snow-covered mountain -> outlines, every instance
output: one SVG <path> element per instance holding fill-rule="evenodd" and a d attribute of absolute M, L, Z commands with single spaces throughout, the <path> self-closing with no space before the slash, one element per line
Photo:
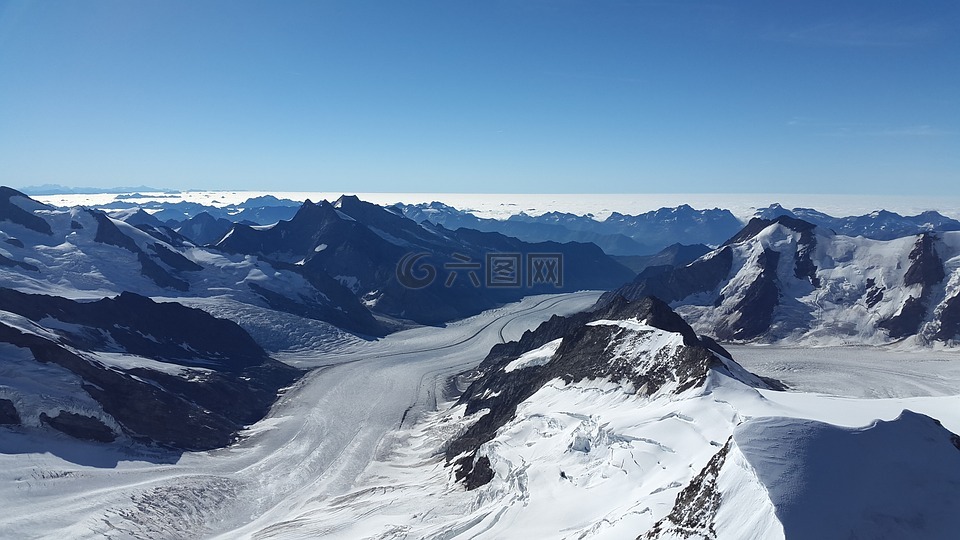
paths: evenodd
<path fill-rule="evenodd" d="M 425 324 L 437 324 L 478 313 L 483 310 L 533 294 L 592 289 L 611 289 L 631 279 L 634 274 L 605 254 L 594 244 L 545 242 L 527 243 L 501 234 L 462 229 L 452 231 L 436 225 L 419 224 L 397 212 L 345 195 L 334 203 L 306 201 L 292 219 L 265 228 L 236 224 L 215 247 L 223 252 L 250 255 L 280 267 L 291 266 L 298 268 L 306 277 L 331 276 L 347 287 L 375 313 L 382 316 Z M 493 269 L 487 255 L 513 254 L 516 283 L 510 286 L 490 286 L 488 279 Z M 432 278 L 415 287 L 400 281 L 398 265 L 412 254 L 432 269 Z M 561 278 L 558 282 L 530 282 L 536 270 L 528 257 L 539 254 L 555 255 L 559 261 L 554 276 Z M 424 267 L 417 272 L 429 272 Z"/>
<path fill-rule="evenodd" d="M 783 216 L 799 219 L 846 236 L 860 236 L 881 240 L 888 240 L 930 232 L 960 231 L 960 222 L 931 210 L 912 216 L 905 216 L 885 210 L 881 210 L 858 216 L 834 217 L 811 208 L 795 208 L 789 210 L 776 203 L 766 208 L 760 209 L 755 213 L 755 217 L 770 220 Z"/>
<path fill-rule="evenodd" d="M 102 210 L 114 217 L 120 217 L 125 212 L 146 211 L 156 219 L 173 228 L 181 227 L 184 223 L 201 214 L 205 213 L 216 219 L 226 219 L 232 222 L 244 222 L 257 225 L 265 225 L 289 219 L 295 214 L 301 203 L 287 199 L 281 199 L 268 195 L 250 198 L 240 203 L 223 205 L 219 206 L 188 201 L 180 201 L 150 200 L 139 194 L 119 196 L 115 200 L 105 204 L 90 205 L 90 208 Z"/>
<path fill-rule="evenodd" d="M 306 277 L 297 265 L 274 265 L 251 256 L 235 255 L 197 246 L 178 233 L 164 226 L 157 227 L 145 222 L 135 226 L 94 210 L 79 208 L 58 210 L 46 207 L 12 190 L 0 192 L 0 282 L 6 287 L 73 298 L 101 298 L 129 291 L 148 296 L 185 297 L 226 297 L 245 303 L 272 308 L 332 323 L 351 331 L 380 336 L 385 331 L 351 291 L 329 276 L 313 275 Z"/>
<path fill-rule="evenodd" d="M 954 538 L 960 527 L 960 404 L 949 349 L 960 336 L 960 232 L 928 232 L 887 241 L 847 236 L 790 216 L 752 221 L 715 248 L 674 246 L 647 260 L 641 276 L 595 304 L 599 291 L 522 298 L 533 293 L 619 286 L 635 277 L 592 244 L 527 243 L 498 233 L 444 227 L 351 197 L 293 206 L 290 219 L 260 226 L 203 216 L 177 227 L 135 207 L 109 214 L 84 208 L 54 209 L 7 188 L 0 188 L 0 503 L 0 537 L 425 538 Z M 707 334 L 731 341 L 818 344 L 899 344 L 898 355 L 934 341 L 938 356 L 881 375 L 892 386 L 906 373 L 938 380 L 900 393 L 864 386 L 831 396 L 814 383 L 829 377 L 857 381 L 859 374 L 829 372 L 835 358 L 829 348 L 815 365 L 777 359 L 779 347 L 721 346 Z M 486 253 L 562 253 L 564 286 L 477 288 L 463 265 L 448 287 L 446 263 L 482 262 Z M 439 276 L 421 290 L 400 285 L 397 263 L 410 253 L 424 254 Z M 557 213 L 540 223 L 572 229 L 580 217 Z M 889 347 L 865 348 L 859 366 L 868 366 Z M 766 358 L 745 370 L 730 351 Z M 391 332 L 406 321 L 447 323 Z M 684 223 L 684 207 L 668 212 Z M 781 375 L 786 384 L 754 373 Z M 446 322 L 490 308 L 475 317 Z"/>
<path fill-rule="evenodd" d="M 906 410 L 892 421 L 878 421 L 857 429 L 812 420 L 784 417 L 765 417 L 745 421 L 678 496 L 671 512 L 640 538 L 648 540 L 703 538 L 878 538 L 954 538 L 960 521 L 957 515 L 960 478 L 960 438 L 928 416 Z"/>
<path fill-rule="evenodd" d="M 632 301 L 619 297 L 597 309 L 568 317 L 554 317 L 533 331 L 525 333 L 520 340 L 495 347 L 477 369 L 477 378 L 460 398 L 466 415 L 478 414 L 479 419 L 447 448 L 446 457 L 457 464 L 457 474 L 471 490 L 493 479 L 490 459 L 478 454 L 481 446 L 496 437 L 498 430 L 516 418 L 517 406 L 555 380 L 567 385 L 599 380 L 622 386 L 625 392 L 644 398 L 666 394 L 678 394 L 690 389 L 703 386 L 711 372 L 718 371 L 754 387 L 782 388 L 776 381 L 765 381 L 747 372 L 730 359 L 730 354 L 710 338 L 698 336 L 688 324 L 655 296 Z M 588 451 L 591 444 L 586 439 L 583 443 Z"/>
<path fill-rule="evenodd" d="M 0 409 L 6 409 L 4 424 L 36 429 L 46 426 L 76 438 L 104 442 L 124 438 L 184 451 L 222 447 L 235 440 L 238 430 L 263 418 L 280 390 L 297 380 L 302 372 L 272 359 L 247 333 L 234 323 L 176 303 L 157 303 L 131 292 L 93 302 L 79 302 L 55 296 L 26 294 L 0 287 L 0 349 L 4 360 L 0 368 Z"/>
<path fill-rule="evenodd" d="M 181 222 L 174 228 L 177 232 L 190 239 L 199 245 L 215 244 L 221 240 L 233 226 L 234 222 L 225 218 L 216 218 L 206 212 L 201 212 L 190 218 Z"/>
<path fill-rule="evenodd" d="M 608 295 L 608 300 L 619 295 L 635 298 L 653 294 L 673 305 L 698 330 L 731 341 L 800 342 L 811 344 L 880 344 L 908 338 L 918 343 L 949 342 L 960 336 L 960 232 L 928 233 L 886 241 L 844 236 L 795 218 L 782 216 L 774 220 L 755 219 L 721 247 L 682 267 L 648 267 L 631 283 Z"/>

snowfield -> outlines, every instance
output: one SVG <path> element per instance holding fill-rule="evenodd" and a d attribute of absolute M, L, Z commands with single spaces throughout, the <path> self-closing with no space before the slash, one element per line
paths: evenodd
<path fill-rule="evenodd" d="M 514 338 L 555 314 L 570 314 L 593 305 L 600 293 L 583 293 L 534 297 L 441 328 L 421 328 L 398 333 L 377 341 L 335 340 L 333 347 L 278 356 L 301 367 L 319 367 L 284 395 L 266 419 L 250 427 L 241 443 L 216 451 L 176 454 L 84 442 L 62 436 L 51 442 L 47 433 L 41 437 L 29 429 L 11 430 L 4 428 L 0 443 L 0 499 L 5 510 L 0 517 L 0 537 L 7 538 L 133 538 L 207 537 L 221 532 L 226 539 L 251 534 L 298 512 L 305 504 L 348 493 L 361 473 L 374 458 L 384 435 L 438 407 L 450 376 L 477 365 L 493 344 Z"/>
<path fill-rule="evenodd" d="M 249 428 L 241 442 L 222 450 L 179 454 L 60 438 L 39 437 L 33 429 L 4 430 L 0 442 L 0 538 L 431 538 L 634 538 L 655 530 L 654 538 L 682 538 L 665 524 L 682 490 L 718 462 L 713 483 L 723 502 L 712 519 L 717 538 L 784 538 L 785 530 L 809 532 L 819 539 L 832 530 L 888 533 L 889 538 L 950 538 L 960 524 L 957 499 L 943 487 L 957 481 L 952 454 L 938 445 L 924 447 L 944 429 L 960 433 L 960 360 L 952 350 L 911 351 L 893 348 L 791 348 L 772 346 L 736 346 L 730 352 L 755 374 L 782 379 L 791 391 L 758 390 L 715 370 L 704 385 L 675 395 L 671 384 L 651 396 L 637 395 L 636 389 L 597 379 L 567 385 L 555 379 L 521 404 L 515 417 L 481 448 L 496 475 L 490 483 L 470 492 L 455 480 L 442 455 L 446 445 L 479 416 L 463 417 L 464 406 L 453 407 L 449 377 L 477 366 L 494 344 L 514 339 L 554 314 L 570 314 L 591 307 L 600 293 L 586 292 L 530 298 L 441 328 L 423 327 L 367 342 L 319 323 L 217 297 L 194 299 L 192 305 L 236 321 L 269 344 L 278 359 L 314 371 L 286 392 L 267 418 Z M 871 487 L 848 514 L 831 514 L 825 524 L 802 527 L 824 505 L 849 505 L 832 494 L 828 475 L 831 454 L 863 463 L 844 477 L 844 494 L 868 477 Z M 602 321 L 637 333 L 616 351 L 627 359 L 681 346 L 680 336 L 650 327 L 638 320 Z M 883 521 L 903 492 L 907 509 L 927 519 L 920 527 Z M 549 363 L 562 339 L 520 356 L 513 371 Z M 811 480 L 789 468 L 798 463 L 793 448 L 809 449 Z M 939 475 L 941 484 L 911 488 L 911 478 Z M 897 474 L 870 477 L 877 467 L 900 468 Z M 790 488 L 770 489 L 781 478 L 791 479 Z M 64 379 L 63 395 L 77 394 Z M 134 359 L 114 357 L 103 361 L 128 362 Z M 942 428 L 919 414 L 940 420 Z M 805 494 L 800 505 L 793 494 Z"/>
<path fill-rule="evenodd" d="M 849 475 L 854 480 L 897 459 L 907 460 L 907 473 L 872 480 L 872 488 L 852 504 L 853 523 L 832 514 L 832 522 L 875 533 L 886 525 L 882 519 L 860 521 L 860 511 L 889 512 L 890 499 L 911 486 L 909 474 L 939 474 L 943 458 L 960 462 L 960 456 L 938 455 L 937 465 L 927 464 L 921 454 L 900 456 L 905 434 L 919 429 L 913 422 L 874 432 L 869 429 L 878 420 L 893 421 L 906 409 L 938 418 L 948 430 L 960 431 L 960 396 L 950 395 L 877 400 L 842 398 L 816 394 L 755 390 L 725 376 L 714 373 L 706 391 L 697 388 L 681 394 L 638 398 L 630 389 L 605 381 L 566 385 L 557 380 L 526 400 L 513 420 L 484 449 L 497 475 L 491 483 L 470 493 L 454 482 L 441 454 L 444 442 L 463 430 L 472 419 L 462 417 L 463 407 L 427 414 L 423 422 L 389 434 L 353 489 L 338 497 L 315 499 L 282 521 L 257 531 L 256 538 L 610 538 L 637 538 L 671 512 L 678 494 L 734 436 L 737 445 L 720 480 L 726 504 L 716 518 L 718 538 L 784 538 L 783 526 L 767 496 L 765 481 L 780 467 L 798 464 L 783 433 L 771 440 L 774 429 L 814 431 L 804 442 L 821 432 L 854 434 L 825 447 L 826 451 L 844 450 L 843 459 L 855 460 L 858 452 L 869 454 L 874 445 L 893 448 Z M 901 524 L 889 538 L 949 538 L 960 522 L 956 494 L 934 493 L 923 499 L 914 487 L 911 508 L 929 504 L 940 520 L 917 530 Z M 821 504 L 847 508 L 848 500 L 831 497 L 821 478 L 806 491 L 813 499 L 806 508 L 793 508 L 793 515 L 806 517 Z M 821 454 L 817 462 L 804 464 L 820 474 L 830 461 Z M 855 438 L 860 432 L 869 434 L 865 443 Z M 790 493 L 781 489 L 781 499 L 790 500 Z M 829 534 L 810 538 L 847 538 Z M 948 471 L 951 482 L 959 476 Z"/>

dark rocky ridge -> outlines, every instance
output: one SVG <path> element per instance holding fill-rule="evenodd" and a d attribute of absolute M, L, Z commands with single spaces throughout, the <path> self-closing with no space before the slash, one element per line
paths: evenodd
<path fill-rule="evenodd" d="M 12 425 L 16 426 L 21 424 L 21 418 L 12 400 L 0 398 L 0 425 Z"/>
<path fill-rule="evenodd" d="M 707 257 L 700 258 L 685 266 L 664 266 L 648 267 L 631 282 L 615 290 L 604 294 L 598 302 L 604 304 L 618 297 L 624 297 L 628 299 L 638 299 L 647 296 L 655 296 L 666 302 L 676 301 L 697 293 L 713 291 L 728 277 L 732 268 L 733 254 L 729 247 L 724 247 Z"/>
<path fill-rule="evenodd" d="M 633 273 L 590 244 L 527 243 L 496 233 L 487 233 L 463 229 L 451 231 L 439 226 L 421 225 L 390 210 L 346 195 L 333 204 L 305 202 L 291 221 L 282 221 L 267 229 L 236 225 L 216 246 L 225 252 L 255 255 L 276 265 L 296 265 L 306 279 L 324 279 L 334 275 L 349 282 L 353 293 L 368 304 L 373 312 L 388 318 L 425 324 L 440 324 L 534 294 L 615 287 L 630 279 Z M 559 288 L 550 283 L 526 286 L 526 273 L 517 287 L 485 287 L 485 256 L 497 253 L 515 253 L 524 256 L 536 253 L 560 253 L 563 258 L 563 283 Z M 424 263 L 432 265 L 437 273 L 436 280 L 419 288 L 405 286 L 398 277 L 398 267 L 407 254 L 424 253 Z M 469 269 L 460 269 L 455 274 L 445 265 L 458 262 L 459 256 L 476 265 L 473 283 Z"/>
<path fill-rule="evenodd" d="M 944 341 L 954 339 L 960 334 L 960 295 L 957 295 L 947 300 L 940 314 L 940 326 L 935 337 L 940 340 Z"/>
<path fill-rule="evenodd" d="M 204 311 L 172 302 L 157 302 L 134 293 L 125 292 L 115 297 L 92 302 L 79 302 L 60 297 L 22 293 L 18 291 L 0 287 L 0 309 L 21 315 L 43 326 L 47 317 L 79 328 L 68 330 L 54 330 L 67 345 L 82 350 L 109 350 L 117 344 L 128 353 L 194 367 L 215 367 L 230 371 L 237 371 L 269 361 L 268 355 L 242 328 L 230 321 L 213 317 Z"/>
<path fill-rule="evenodd" d="M 598 221 L 591 215 L 584 216 L 559 212 L 550 212 L 536 216 L 519 213 L 504 220 L 479 218 L 470 213 L 438 202 L 428 204 L 408 205 L 395 205 L 396 210 L 419 223 L 429 222 L 453 230 L 464 228 L 488 232 L 497 232 L 529 242 L 553 241 L 558 242 L 589 242 L 598 245 L 607 254 L 621 256 L 644 256 L 653 254 L 675 243 L 717 245 L 742 227 L 742 223 L 726 209 L 696 210 L 685 204 L 674 208 L 664 208 L 637 215 L 628 215 L 615 212 L 603 221 Z"/>
<path fill-rule="evenodd" d="M 4 186 L 0 186 L 0 221 L 9 221 L 13 223 L 18 224 L 36 232 L 48 235 L 52 235 L 52 230 L 49 224 L 39 216 L 25 210 L 11 201 L 11 197 L 22 197 L 29 200 L 27 196 L 20 192 L 11 188 Z"/>
<path fill-rule="evenodd" d="M 84 440 L 109 443 L 116 439 L 116 435 L 111 428 L 96 418 L 65 411 L 61 411 L 56 416 L 50 417 L 45 413 L 40 414 L 41 422 L 72 437 Z"/>
<path fill-rule="evenodd" d="M 638 274 L 648 267 L 662 266 L 683 267 L 713 250 L 704 244 L 687 245 L 675 243 L 653 255 L 639 256 L 615 256 L 614 259 L 623 264 Z"/>
<path fill-rule="evenodd" d="M 0 266 L 13 267 L 17 267 L 22 269 L 34 272 L 38 272 L 39 268 L 34 265 L 27 263 L 23 261 L 19 261 L 11 259 L 0 254 Z"/>
<path fill-rule="evenodd" d="M 655 540 L 669 533 L 680 537 L 712 539 L 717 537 L 715 526 L 715 518 L 722 502 L 722 496 L 717 484 L 719 474 L 726 461 L 732 442 L 732 436 L 719 452 L 715 454 L 697 476 L 678 494 L 673 508 L 667 516 L 659 521 L 643 535 L 639 536 L 636 540 Z"/>
<path fill-rule="evenodd" d="M 716 327 L 716 336 L 722 340 L 748 340 L 759 336 L 769 328 L 773 318 L 774 311 L 780 301 L 780 291 L 777 280 L 777 268 L 780 257 L 780 252 L 765 249 L 756 260 L 760 270 L 760 274 L 746 289 L 734 309 L 739 315 L 736 319 L 725 321 Z"/>
<path fill-rule="evenodd" d="M 880 327 L 888 331 L 891 338 L 898 339 L 916 334 L 926 318 L 929 308 L 931 288 L 942 281 L 946 276 L 942 261 L 937 252 L 935 246 L 936 236 L 932 233 L 922 233 L 918 238 L 908 257 L 911 263 L 904 276 L 904 286 L 921 285 L 921 292 L 919 297 L 911 296 L 904 303 L 899 313 L 879 323 Z M 941 324 L 941 331 L 936 335 L 941 336 L 951 327 L 948 312 L 948 323 L 946 327 Z"/>
<path fill-rule="evenodd" d="M 263 418 L 275 400 L 280 389 L 293 383 L 302 375 L 300 371 L 272 359 L 236 324 L 175 303 L 158 303 L 131 293 L 91 303 L 82 303 L 56 297 L 30 295 L 0 288 L 0 309 L 19 314 L 42 326 L 51 324 L 51 318 L 62 323 L 81 325 L 66 332 L 64 324 L 54 324 L 46 329 L 61 336 L 55 341 L 0 323 L 0 341 L 30 350 L 36 361 L 58 365 L 81 377 L 83 389 L 134 439 L 180 450 L 205 450 L 224 446 L 234 441 L 240 429 Z M 209 371 L 195 372 L 185 377 L 145 368 L 122 369 L 104 366 L 87 355 L 88 351 L 115 351 L 120 351 L 186 367 L 199 367 Z M 72 435 L 81 432 L 91 435 L 99 432 L 88 422 L 65 417 L 60 421 L 50 419 L 47 423 Z"/>
<path fill-rule="evenodd" d="M 176 227 L 176 231 L 180 234 L 190 239 L 199 245 L 216 244 L 233 227 L 234 223 L 226 218 L 215 218 L 206 212 L 202 212 L 187 220 L 182 222 Z"/>
<path fill-rule="evenodd" d="M 593 310 L 568 317 L 553 317 L 533 331 L 525 332 L 518 341 L 495 346 L 479 367 L 479 375 L 457 402 L 466 405 L 465 414 L 471 415 L 485 408 L 489 411 L 448 446 L 445 452 L 448 462 L 456 460 L 455 476 L 469 487 L 477 487 L 489 480 L 491 473 L 476 454 L 480 446 L 494 437 L 498 429 L 514 418 L 517 406 L 535 393 L 550 380 L 560 379 L 567 383 L 599 378 L 632 385 L 642 395 L 653 394 L 669 383 L 676 383 L 678 392 L 702 385 L 711 369 L 731 373 L 717 355 L 729 358 L 730 354 L 709 338 L 698 336 L 686 322 L 659 299 L 650 297 L 632 301 L 619 297 Z M 650 369 L 639 373 L 630 361 L 612 357 L 610 344 L 630 335 L 630 331 L 614 325 L 587 325 L 593 320 L 623 320 L 635 318 L 664 331 L 680 334 L 684 345 L 673 358 L 657 356 Z M 502 368 L 525 353 L 559 338 L 564 339 L 549 363 L 507 372 Z M 774 381 L 763 381 L 766 387 L 783 387 Z"/>

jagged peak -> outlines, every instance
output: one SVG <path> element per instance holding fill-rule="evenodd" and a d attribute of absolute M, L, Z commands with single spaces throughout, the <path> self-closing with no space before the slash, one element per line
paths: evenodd
<path fill-rule="evenodd" d="M 339 218 L 334 206 L 327 201 L 323 200 L 316 203 L 312 202 L 310 199 L 306 199 L 295 214 L 289 221 L 289 223 L 300 223 L 313 221 L 333 217 Z"/>
<path fill-rule="evenodd" d="M 722 244 L 724 246 L 741 243 L 752 239 L 768 228 L 775 225 L 780 225 L 799 233 L 807 233 L 816 229 L 816 225 L 807 221 L 797 218 L 785 215 L 781 215 L 773 219 L 767 219 L 756 217 L 752 218 L 744 228 L 731 238 Z"/>
<path fill-rule="evenodd" d="M 356 195 L 351 195 L 343 194 L 334 202 L 333 207 L 342 210 L 351 208 L 364 202 Z"/>

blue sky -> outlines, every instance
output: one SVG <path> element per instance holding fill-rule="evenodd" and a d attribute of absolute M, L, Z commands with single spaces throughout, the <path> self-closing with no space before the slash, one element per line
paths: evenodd
<path fill-rule="evenodd" d="M 15 186 L 54 183 L 77 186 L 147 185 L 185 189 L 464 192 L 723 192 L 960 194 L 960 3 L 951 0 L 907 2 L 869 1 L 737 2 L 564 0 L 223 2 L 0 0 L 0 183 Z"/>

